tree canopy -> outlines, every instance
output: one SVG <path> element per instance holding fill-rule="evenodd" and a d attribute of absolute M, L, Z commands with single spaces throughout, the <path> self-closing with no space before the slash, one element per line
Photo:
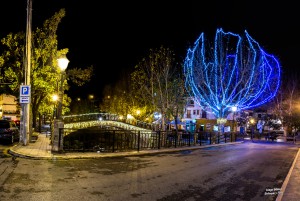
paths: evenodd
<path fill-rule="evenodd" d="M 38 27 L 32 34 L 32 43 L 30 72 L 31 98 L 31 104 L 33 123 L 34 128 L 38 114 L 51 114 L 53 111 L 52 95 L 58 93 L 59 88 L 58 84 L 60 81 L 60 69 L 58 68 L 57 59 L 62 55 L 66 55 L 70 49 L 67 48 L 58 50 L 57 29 L 62 19 L 66 14 L 64 9 L 61 9 L 49 19 L 45 20 L 41 28 Z M 21 32 L 17 33 L 11 33 L 1 40 L 1 44 L 3 45 L 3 51 L 0 57 L 1 81 L 11 83 L 9 87 L 3 88 L 1 92 L 14 95 L 14 96 L 19 97 L 19 87 L 24 83 L 25 77 L 25 58 L 25 46 L 26 42 L 25 33 Z M 68 82 L 74 82 L 77 86 L 81 86 L 90 80 L 93 72 L 93 68 L 92 66 L 85 69 L 77 68 L 67 69 L 66 74 L 66 78 L 63 84 L 63 90 L 68 90 L 69 88 Z M 71 101 L 67 94 L 64 94 L 63 103 L 63 114 L 69 111 L 68 107 Z"/>

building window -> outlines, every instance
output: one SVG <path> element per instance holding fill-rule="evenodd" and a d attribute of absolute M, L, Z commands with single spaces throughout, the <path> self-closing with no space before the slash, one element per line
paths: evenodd
<path fill-rule="evenodd" d="M 194 100 L 188 100 L 187 105 L 190 106 L 194 106 Z"/>
<path fill-rule="evenodd" d="M 193 110 L 193 115 L 196 115 L 196 110 Z"/>
<path fill-rule="evenodd" d="M 191 118 L 191 110 L 187 110 L 187 118 Z"/>
<path fill-rule="evenodd" d="M 207 118 L 207 114 L 206 111 L 202 111 L 202 118 Z"/>
<path fill-rule="evenodd" d="M 197 115 L 201 114 L 200 113 L 200 110 L 197 110 Z"/>

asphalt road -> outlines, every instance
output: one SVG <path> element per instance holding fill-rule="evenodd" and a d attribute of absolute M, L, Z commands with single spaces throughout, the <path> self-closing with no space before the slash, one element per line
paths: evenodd
<path fill-rule="evenodd" d="M 160 201 L 250 201 L 271 201 L 275 200 L 297 152 L 297 145 L 272 142 L 258 143 L 247 142 L 241 144 L 213 147 L 196 150 L 146 156 L 88 159 L 62 160 L 36 160 L 20 158 L 0 158 L 0 201 L 25 201 L 41 201 L 65 201 L 69 200 L 76 201 L 103 201 L 151 201 L 155 200 Z"/>

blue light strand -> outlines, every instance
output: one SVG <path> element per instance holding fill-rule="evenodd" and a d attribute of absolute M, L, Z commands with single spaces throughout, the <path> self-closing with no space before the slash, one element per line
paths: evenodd
<path fill-rule="evenodd" d="M 239 110 L 244 110 L 253 108 L 259 106 L 268 102 L 276 96 L 280 86 L 281 68 L 278 61 L 273 55 L 267 54 L 253 38 L 245 31 L 244 37 L 230 32 L 225 32 L 221 29 L 217 29 L 212 57 L 208 57 L 205 47 L 204 33 L 201 33 L 199 37 L 194 44 L 193 49 L 188 49 L 186 58 L 184 63 L 185 85 L 189 90 L 190 96 L 194 97 L 196 103 L 203 108 L 209 107 L 217 118 L 226 118 L 231 111 L 232 106 L 237 106 Z"/>

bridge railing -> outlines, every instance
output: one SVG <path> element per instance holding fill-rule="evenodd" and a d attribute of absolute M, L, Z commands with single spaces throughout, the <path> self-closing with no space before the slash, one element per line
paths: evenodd
<path fill-rule="evenodd" d="M 63 116 L 63 120 L 65 125 L 69 125 L 74 124 L 81 125 L 83 126 L 86 122 L 101 121 L 111 121 L 123 123 L 127 125 L 131 125 L 136 127 L 137 128 L 143 128 L 149 130 L 156 130 L 154 125 L 150 123 L 142 122 L 144 121 L 135 120 L 133 121 L 129 119 L 121 120 L 118 117 L 118 115 L 109 113 L 89 113 L 87 114 L 73 115 Z"/>
<path fill-rule="evenodd" d="M 118 119 L 116 114 L 106 113 L 86 113 L 88 114 L 71 115 L 64 116 L 62 117 L 65 124 L 80 122 L 90 121 L 95 120 L 100 120 L 98 119 L 105 120 L 116 120 Z"/>
<path fill-rule="evenodd" d="M 203 132 L 190 133 L 188 132 L 180 132 L 176 133 L 173 131 L 160 131 L 138 130 L 109 129 L 105 130 L 99 130 L 81 129 L 74 132 L 74 130 L 63 138 L 63 150 L 67 152 L 73 151 L 90 152 L 112 152 L 133 151 L 137 151 L 151 149 L 172 148 L 194 146 L 202 146 L 212 144 L 219 144 L 240 141 L 238 140 L 243 140 L 243 136 L 238 133 L 231 132 L 231 133 Z M 64 128 L 62 132 L 67 132 L 70 129 Z"/>

